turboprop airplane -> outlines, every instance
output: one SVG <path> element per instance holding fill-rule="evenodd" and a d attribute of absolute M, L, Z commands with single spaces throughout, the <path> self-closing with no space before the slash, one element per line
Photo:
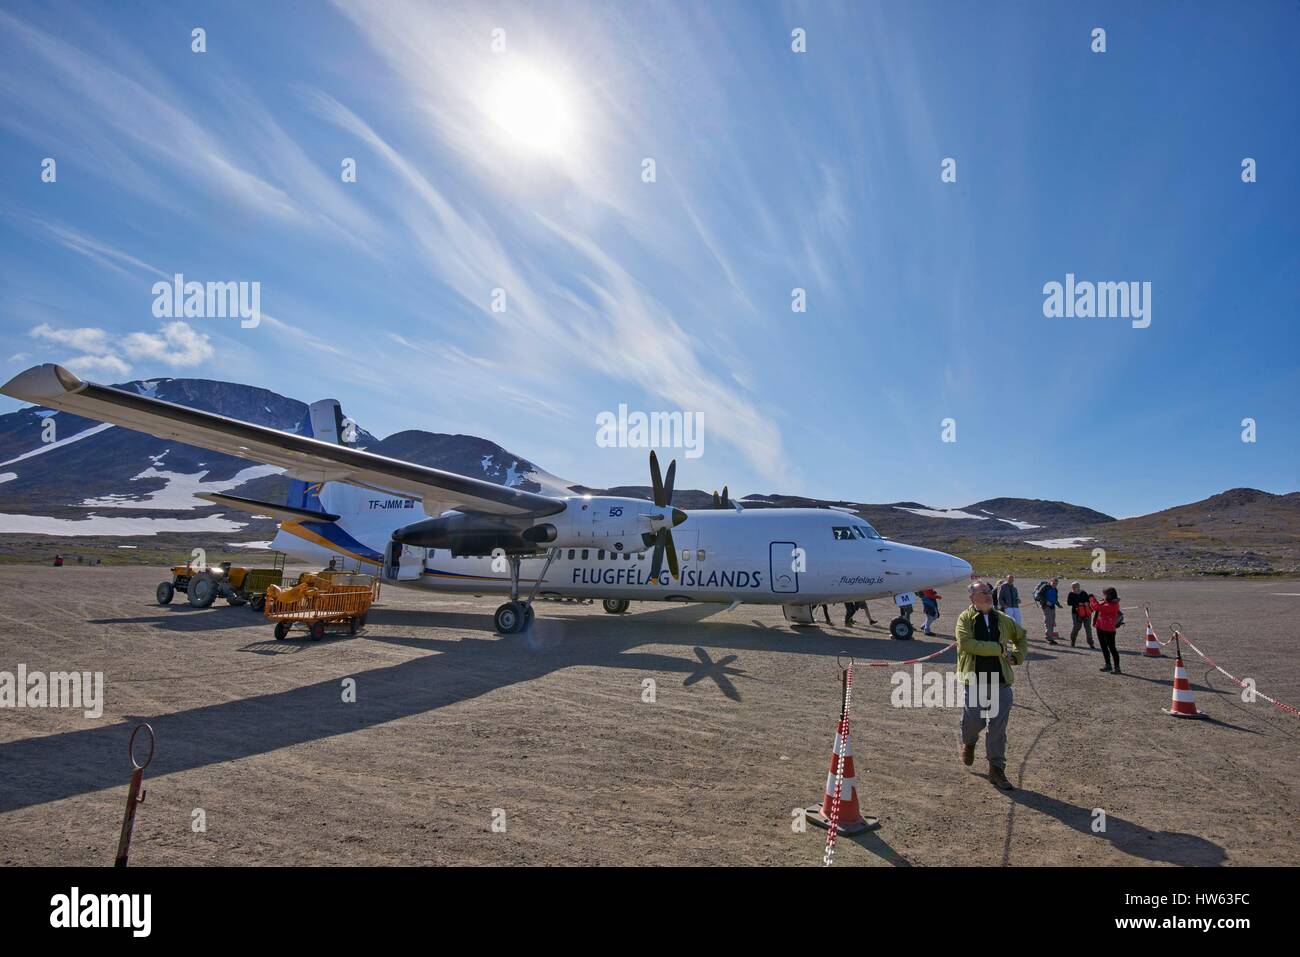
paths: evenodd
<path fill-rule="evenodd" d="M 278 505 L 225 494 L 201 495 L 212 503 L 280 520 L 274 547 L 309 561 L 340 554 L 372 568 L 388 582 L 442 592 L 509 595 L 493 616 L 498 633 L 515 633 L 530 627 L 535 596 L 601 599 L 607 613 L 624 613 L 632 600 L 779 604 L 792 624 L 812 624 L 816 605 L 890 597 L 970 579 L 971 565 L 955 556 L 882 538 L 870 524 L 850 512 L 831 509 L 745 508 L 723 499 L 715 509 L 683 510 L 672 506 L 676 461 L 661 475 L 657 455 L 650 453 L 653 500 L 616 496 L 541 494 L 382 456 L 353 447 L 337 402 L 328 399 L 310 406 L 311 437 L 260 426 L 125 390 L 83 381 L 60 365 L 43 364 L 18 374 L 0 390 L 9 397 L 281 468 L 295 480 L 288 504 Z M 894 637 L 911 638 L 912 624 L 900 615 L 889 624 Z"/>

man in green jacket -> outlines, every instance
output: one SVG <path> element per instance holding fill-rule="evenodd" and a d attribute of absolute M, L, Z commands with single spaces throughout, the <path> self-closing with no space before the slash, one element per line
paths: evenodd
<path fill-rule="evenodd" d="M 995 609 L 993 595 L 986 583 L 975 581 L 969 585 L 971 605 L 957 617 L 955 632 L 958 652 L 957 671 L 959 680 L 966 685 L 966 696 L 961 721 L 961 760 L 967 766 L 972 765 L 980 732 L 987 727 L 986 746 L 990 781 L 1001 790 L 1014 790 L 1005 774 L 1007 726 L 1013 702 L 1011 686 L 1014 679 L 1012 666 L 1023 664 L 1028 648 L 1026 630 L 1011 617 Z"/>

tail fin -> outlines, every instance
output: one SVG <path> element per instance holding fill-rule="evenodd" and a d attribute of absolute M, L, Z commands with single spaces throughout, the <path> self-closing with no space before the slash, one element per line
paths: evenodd
<path fill-rule="evenodd" d="M 343 416 L 339 402 L 333 399 L 323 399 L 310 405 L 306 416 L 298 430 L 319 440 L 342 445 L 352 445 L 355 438 L 355 425 Z M 286 505 L 293 509 L 310 512 L 324 513 L 328 511 L 321 502 L 321 494 L 327 490 L 327 483 L 311 483 L 293 479 L 288 489 Z"/>

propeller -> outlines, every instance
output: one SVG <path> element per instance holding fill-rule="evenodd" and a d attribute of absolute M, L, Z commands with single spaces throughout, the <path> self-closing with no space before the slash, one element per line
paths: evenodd
<path fill-rule="evenodd" d="M 729 498 L 729 492 L 728 488 L 725 484 L 720 496 L 716 490 L 712 493 L 713 499 L 713 507 L 716 509 L 729 508 L 733 508 L 733 504 Z"/>
<path fill-rule="evenodd" d="M 661 476 L 657 454 L 651 449 L 650 456 L 650 466 L 654 506 L 667 511 L 661 514 L 650 516 L 651 531 L 643 534 L 642 539 L 645 546 L 654 548 L 650 573 L 652 580 L 659 577 L 666 552 L 671 577 L 680 580 L 680 568 L 671 529 L 685 521 L 687 517 L 686 513 L 671 506 L 676 469 L 676 460 L 671 461 L 665 478 Z"/>

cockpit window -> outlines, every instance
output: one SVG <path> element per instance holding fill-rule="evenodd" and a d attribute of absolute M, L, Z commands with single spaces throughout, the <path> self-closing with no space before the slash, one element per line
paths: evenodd
<path fill-rule="evenodd" d="M 832 526 L 833 535 L 835 540 L 876 539 L 882 538 L 870 524 L 863 523 L 850 526 Z"/>

